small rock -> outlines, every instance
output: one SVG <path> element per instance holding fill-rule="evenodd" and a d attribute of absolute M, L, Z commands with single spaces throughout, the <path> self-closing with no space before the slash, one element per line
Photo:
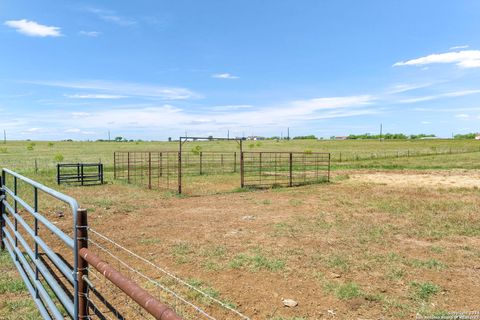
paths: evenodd
<path fill-rule="evenodd" d="M 64 213 L 61 211 L 57 211 L 59 212 L 56 212 L 57 217 L 61 217 L 59 218 L 64 217 Z"/>
<path fill-rule="evenodd" d="M 248 216 L 244 216 L 243 215 L 242 220 L 247 220 L 251 221 L 256 219 L 256 217 L 252 215 L 246 215 Z"/>
<path fill-rule="evenodd" d="M 341 275 L 336 273 L 333 273 L 332 271 L 331 276 L 333 278 L 341 278 Z"/>
<path fill-rule="evenodd" d="M 329 309 L 328 311 L 327 309 L 328 314 L 329 314 L 333 316 L 337 315 L 336 314 L 336 313 L 333 309 Z"/>
<path fill-rule="evenodd" d="M 292 299 L 283 299 L 282 301 L 284 305 L 284 306 L 291 307 L 296 307 L 298 304 L 298 302 Z"/>

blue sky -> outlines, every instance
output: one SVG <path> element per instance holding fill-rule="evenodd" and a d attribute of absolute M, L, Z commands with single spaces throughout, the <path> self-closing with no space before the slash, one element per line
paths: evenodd
<path fill-rule="evenodd" d="M 185 134 L 226 136 L 228 129 L 231 136 L 286 134 L 288 126 L 292 135 L 314 134 L 320 137 L 377 132 L 381 122 L 387 132 L 432 133 L 445 137 L 460 133 L 480 131 L 480 1 L 436 1 L 430 0 L 366 1 L 273 0 L 185 1 L 46 1 L 2 0 L 0 4 L 0 98 L 1 124 L 10 139 L 96 139 L 119 135 L 134 139 L 165 139 Z"/>

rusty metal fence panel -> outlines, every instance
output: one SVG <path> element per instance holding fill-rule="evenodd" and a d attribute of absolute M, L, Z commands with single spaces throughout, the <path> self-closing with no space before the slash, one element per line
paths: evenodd
<path fill-rule="evenodd" d="M 178 152 L 172 151 L 165 151 L 161 152 L 114 152 L 114 178 L 129 183 L 140 185 L 152 189 L 172 190 L 176 192 L 178 185 Z"/>
<path fill-rule="evenodd" d="M 242 152 L 242 177 L 241 179 L 242 187 L 249 187 L 264 188 L 278 186 L 296 186 L 324 182 L 328 182 L 330 177 L 330 153 L 322 153 L 280 152 Z"/>

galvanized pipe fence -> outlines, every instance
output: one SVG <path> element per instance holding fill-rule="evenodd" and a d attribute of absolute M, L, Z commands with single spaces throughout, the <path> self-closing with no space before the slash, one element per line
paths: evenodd
<path fill-rule="evenodd" d="M 181 319 L 170 308 L 153 297 L 145 290 L 106 263 L 100 260 L 88 247 L 88 234 L 87 211 L 79 208 L 76 200 L 8 169 L 3 169 L 0 178 L 0 248 L 8 252 L 36 305 L 40 314 L 43 319 L 91 319 L 91 313 L 101 319 L 110 319 L 113 314 L 105 315 L 89 302 L 91 295 L 101 295 L 89 279 L 89 263 L 100 272 L 100 277 L 108 278 L 113 285 L 123 290 L 127 297 L 137 303 L 141 309 L 152 315 L 155 319 L 174 320 Z M 69 232 L 65 232 L 52 222 L 47 209 L 41 210 L 40 205 L 54 206 L 71 214 L 73 223 Z M 110 312 L 118 307 L 111 304 L 109 298 L 103 300 Z M 113 318 L 124 319 L 124 317 Z"/>
<path fill-rule="evenodd" d="M 185 177 L 198 177 L 198 176 L 239 174 L 240 178 L 236 186 L 243 187 L 252 187 L 259 188 L 281 186 L 291 187 L 306 184 L 325 182 L 330 181 L 330 170 L 331 158 L 329 153 L 299 152 L 179 152 L 172 151 L 146 152 L 136 152 L 116 151 L 114 155 L 114 178 L 125 182 L 144 186 L 150 189 L 172 190 L 182 194 L 189 181 L 185 181 Z"/>

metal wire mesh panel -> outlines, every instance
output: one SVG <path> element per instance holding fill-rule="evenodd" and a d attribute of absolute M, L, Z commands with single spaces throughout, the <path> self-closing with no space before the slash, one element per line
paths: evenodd
<path fill-rule="evenodd" d="M 214 175 L 232 173 L 237 172 L 239 164 L 237 152 L 218 152 L 211 151 L 207 152 L 182 152 L 182 171 L 184 175 L 206 175 L 210 174 Z"/>
<path fill-rule="evenodd" d="M 242 163 L 243 167 L 242 174 L 242 186 L 247 187 L 256 187 L 261 188 L 279 186 L 294 186 L 324 182 L 329 181 L 330 167 L 330 153 L 310 153 L 288 152 L 243 152 L 243 158 Z"/>
<path fill-rule="evenodd" d="M 176 191 L 178 184 L 178 152 L 172 151 L 165 151 L 161 152 L 115 152 L 114 157 L 114 174 L 115 179 L 122 180 L 126 182 L 143 186 L 153 189 L 171 190 Z"/>

